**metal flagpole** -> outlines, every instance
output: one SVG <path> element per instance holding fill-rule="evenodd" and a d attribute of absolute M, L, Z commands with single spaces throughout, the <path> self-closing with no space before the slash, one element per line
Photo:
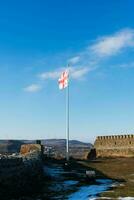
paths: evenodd
<path fill-rule="evenodd" d="M 66 159 L 68 163 L 69 159 L 69 64 L 67 68 L 68 76 L 68 85 L 66 89 Z"/>

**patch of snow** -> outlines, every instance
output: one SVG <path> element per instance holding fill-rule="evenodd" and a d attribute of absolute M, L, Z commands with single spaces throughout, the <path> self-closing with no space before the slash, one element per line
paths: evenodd
<path fill-rule="evenodd" d="M 130 176 L 134 176 L 134 174 L 130 174 Z"/>
<path fill-rule="evenodd" d="M 63 182 L 63 185 L 67 187 L 74 185 L 75 185 L 79 182 L 77 181 L 71 180 L 67 180 Z"/>
<path fill-rule="evenodd" d="M 82 186 L 80 187 L 78 191 L 75 192 L 68 196 L 68 200 L 90 200 L 105 199 L 109 199 L 111 198 L 99 197 L 99 198 L 97 197 L 98 195 L 99 194 L 106 191 L 111 187 L 112 187 L 113 181 L 109 179 L 96 179 L 96 185 Z M 62 167 L 54 165 L 55 166 L 44 166 L 44 173 L 51 177 L 56 181 L 50 186 L 51 191 L 59 192 L 63 192 L 68 190 L 73 187 L 77 187 L 76 186 L 79 182 L 80 181 L 72 180 L 64 180 L 63 174 L 65 173 Z M 128 198 L 130 199 L 119 199 L 122 200 L 134 200 L 134 199 L 130 198 L 132 199 Z"/>
<path fill-rule="evenodd" d="M 121 187 L 125 186 L 125 184 L 121 183 L 117 185 Z"/>
<path fill-rule="evenodd" d="M 96 182 L 103 184 L 111 184 L 113 181 L 109 179 L 96 179 Z"/>
<path fill-rule="evenodd" d="M 72 180 L 68 180 L 63 182 L 58 182 L 51 185 L 49 188 L 51 191 L 58 191 L 56 192 L 61 191 L 65 191 L 69 189 L 71 187 L 77 184 L 79 182 L 77 181 Z"/>
<path fill-rule="evenodd" d="M 107 190 L 111 185 L 112 181 L 108 179 L 99 179 L 97 180 L 99 183 L 103 183 L 101 185 L 97 185 L 83 186 L 76 192 L 72 194 L 67 198 L 70 200 L 79 200 L 77 199 L 86 200 L 90 200 L 94 198 L 94 199 L 98 197 L 95 195 L 97 195 Z"/>
<path fill-rule="evenodd" d="M 104 191 L 104 193 L 114 193 L 114 190 L 106 190 L 108 191 Z"/>
<path fill-rule="evenodd" d="M 99 199 L 105 200 L 103 199 L 108 200 L 113 200 L 109 197 L 100 197 L 96 198 L 90 198 L 90 200 L 101 200 Z"/>
<path fill-rule="evenodd" d="M 125 186 L 121 184 L 120 184 L 117 182 L 116 182 L 112 184 L 111 187 L 115 187 L 113 188 L 120 186 Z"/>
<path fill-rule="evenodd" d="M 117 199 L 122 200 L 134 200 L 134 197 L 120 197 Z"/>

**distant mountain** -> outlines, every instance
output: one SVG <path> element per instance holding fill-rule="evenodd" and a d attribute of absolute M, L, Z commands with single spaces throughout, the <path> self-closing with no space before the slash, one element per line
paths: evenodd
<path fill-rule="evenodd" d="M 0 151 L 1 155 L 3 153 L 13 153 L 21 151 L 20 150 L 20 146 L 25 143 L 21 140 L 0 140 Z"/>
<path fill-rule="evenodd" d="M 47 139 L 45 140 L 41 140 L 42 146 L 43 144 L 45 151 L 43 152 L 46 152 L 51 149 L 52 153 L 53 153 L 54 157 L 58 158 L 62 158 L 65 157 L 66 153 L 66 140 L 64 139 Z M 80 141 L 74 140 L 70 140 L 69 142 L 69 146 L 70 156 L 81 159 L 85 157 L 88 153 L 92 147 L 92 144 L 90 143 L 85 143 Z M 24 144 L 36 143 L 36 140 L 0 140 L 0 154 L 7 153 L 12 153 L 19 152 L 20 150 L 21 145 Z"/>
<path fill-rule="evenodd" d="M 69 148 L 70 156 L 75 158 L 80 159 L 86 158 L 90 150 L 93 146 L 91 143 L 85 143 L 80 141 L 74 140 L 70 140 L 69 143 Z M 49 147 L 53 148 L 53 151 L 54 157 L 58 158 L 62 158 L 65 157 L 66 153 L 66 140 L 64 139 L 48 139 L 46 140 L 42 140 L 42 145 L 43 143 L 44 147 L 48 147 L 49 149 Z"/>
<path fill-rule="evenodd" d="M 66 144 L 66 140 L 64 139 L 45 139 L 47 140 L 42 140 L 42 144 L 44 145 L 51 146 L 65 146 Z M 86 147 L 91 148 L 92 146 L 92 144 L 90 143 L 86 143 L 76 140 L 70 140 L 69 143 L 70 147 Z"/>

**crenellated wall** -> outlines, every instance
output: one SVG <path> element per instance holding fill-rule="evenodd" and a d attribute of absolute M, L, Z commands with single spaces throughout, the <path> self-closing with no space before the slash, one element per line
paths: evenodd
<path fill-rule="evenodd" d="M 134 157 L 134 135 L 130 134 L 132 135 L 121 135 L 103 136 L 98 136 L 96 139 L 94 145 L 95 150 L 96 148 L 96 156 L 99 157 Z"/>

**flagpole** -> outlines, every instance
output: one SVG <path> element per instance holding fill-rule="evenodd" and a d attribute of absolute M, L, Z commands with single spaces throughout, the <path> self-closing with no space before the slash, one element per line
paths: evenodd
<path fill-rule="evenodd" d="M 69 160 L 69 77 L 68 77 L 68 85 L 66 89 L 66 159 L 68 163 Z M 69 76 L 69 65 L 67 67 L 68 75 Z"/>

